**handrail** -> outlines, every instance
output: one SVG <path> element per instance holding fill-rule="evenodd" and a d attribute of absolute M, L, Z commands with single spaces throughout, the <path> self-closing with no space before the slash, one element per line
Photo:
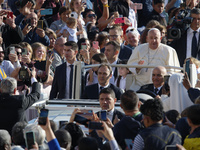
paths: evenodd
<path fill-rule="evenodd" d="M 46 101 L 46 104 L 56 104 L 60 105 L 58 104 L 73 105 L 77 105 L 84 106 L 82 105 L 87 106 L 100 106 L 99 100 L 95 100 L 91 99 L 93 100 L 87 99 L 89 100 L 83 99 L 85 100 L 81 99 L 75 99 L 71 100 L 67 99 L 61 99 L 59 100 L 50 100 Z M 120 106 L 120 102 L 116 102 L 115 105 L 116 106 Z"/>
<path fill-rule="evenodd" d="M 159 66 L 161 65 L 133 65 L 119 64 L 111 64 L 105 63 L 105 64 L 110 66 L 113 67 L 120 67 L 135 68 L 154 68 Z M 162 66 L 165 67 L 167 69 L 174 69 L 183 70 L 183 67 L 169 66 Z M 96 64 L 94 65 L 86 65 L 82 67 L 82 69 L 94 67 L 98 67 L 102 64 Z"/>

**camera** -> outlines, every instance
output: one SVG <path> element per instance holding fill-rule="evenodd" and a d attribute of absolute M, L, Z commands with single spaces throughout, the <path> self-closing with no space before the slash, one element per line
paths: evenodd
<path fill-rule="evenodd" d="M 189 27 L 192 22 L 193 18 L 191 16 L 190 18 L 191 10 L 187 8 L 185 9 L 183 9 L 179 11 L 179 13 L 176 20 L 174 17 L 172 24 L 171 25 L 172 27 L 168 29 L 167 34 L 168 39 L 178 39 L 185 33 L 187 28 Z"/>
<path fill-rule="evenodd" d="M 21 69 L 20 67 L 19 75 L 19 79 L 23 81 L 24 82 L 30 81 L 31 80 L 31 76 L 27 69 L 29 69 L 24 65 L 22 65 Z"/>

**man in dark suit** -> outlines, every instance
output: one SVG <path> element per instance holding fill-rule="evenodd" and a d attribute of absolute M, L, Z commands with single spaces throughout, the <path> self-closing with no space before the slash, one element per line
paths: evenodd
<path fill-rule="evenodd" d="M 123 41 L 122 42 L 123 36 L 123 32 L 121 28 L 121 26 L 113 26 L 113 27 L 109 29 L 109 40 L 111 41 L 115 41 L 119 43 L 120 45 L 120 49 L 119 53 L 118 58 L 122 60 L 127 59 L 127 61 L 130 57 L 132 53 L 132 49 L 122 43 Z M 103 52 L 104 54 L 105 48 L 104 48 L 100 50 L 102 51 L 100 52 Z"/>
<path fill-rule="evenodd" d="M 9 77 L 1 81 L 1 85 L 0 104 L 0 115 L 1 113 L 0 120 L 0 129 L 4 129 L 11 133 L 12 128 L 16 122 L 21 121 L 26 121 L 25 111 L 34 103 L 39 100 L 40 96 L 40 85 L 35 78 L 36 74 L 35 69 L 33 69 L 32 74 L 31 83 L 32 81 L 32 92 L 28 95 L 27 96 L 23 95 L 16 95 L 17 87 L 17 81 L 13 78 Z"/>
<path fill-rule="evenodd" d="M 52 88 L 50 94 L 50 99 L 59 98 L 57 99 L 62 99 L 67 98 L 67 99 L 72 97 L 72 90 L 71 92 L 72 87 L 72 83 L 73 77 L 72 79 L 73 73 L 73 67 L 74 63 L 76 60 L 76 56 L 78 52 L 78 46 L 75 42 L 71 41 L 65 43 L 64 48 L 65 57 L 67 62 L 64 63 L 57 67 L 56 68 L 56 69 L 52 85 Z"/>
<path fill-rule="evenodd" d="M 198 59 L 199 61 L 200 59 L 200 24 L 200 10 L 199 8 L 195 8 L 191 10 L 191 16 L 193 19 L 192 24 L 191 22 L 190 26 L 181 37 L 182 38 L 173 41 L 170 45 L 171 46 L 176 50 L 180 62 L 180 66 L 183 66 L 184 62 L 185 59 L 189 57 L 193 57 Z"/>
<path fill-rule="evenodd" d="M 102 110 L 106 110 L 107 112 L 107 118 L 114 124 L 116 124 L 118 121 L 119 118 L 121 120 L 125 115 L 121 112 L 116 109 L 115 108 L 115 104 L 116 100 L 117 100 L 115 96 L 115 92 L 110 88 L 105 88 L 101 90 L 99 96 L 99 100 L 100 106 Z M 99 118 L 100 115 L 100 111 L 96 113 Z"/>
<path fill-rule="evenodd" d="M 162 90 L 164 83 L 164 77 L 167 73 L 166 68 L 162 66 L 157 66 L 159 67 L 154 68 L 152 74 L 152 82 L 153 82 L 152 84 L 148 84 L 141 87 L 140 90 L 148 90 L 156 94 L 157 95 L 161 96 L 162 92 Z"/>
<path fill-rule="evenodd" d="M 106 56 L 109 63 L 114 65 L 119 63 L 120 59 L 118 59 L 118 55 L 120 50 L 120 46 L 118 42 L 114 41 L 111 41 L 106 44 L 104 53 Z M 118 68 L 116 67 L 112 67 L 113 74 L 113 78 L 112 76 L 110 83 L 113 83 L 113 85 L 118 76 Z"/>
<path fill-rule="evenodd" d="M 105 88 L 111 88 L 115 93 L 117 100 L 119 100 L 121 95 L 124 92 L 121 89 L 110 83 L 110 80 L 112 76 L 112 68 L 110 66 L 106 65 L 100 65 L 98 71 L 97 70 L 98 79 L 98 83 L 91 85 L 85 87 L 85 91 L 83 92 L 82 97 L 84 99 L 97 99 L 99 98 L 99 94 L 102 89 Z"/>

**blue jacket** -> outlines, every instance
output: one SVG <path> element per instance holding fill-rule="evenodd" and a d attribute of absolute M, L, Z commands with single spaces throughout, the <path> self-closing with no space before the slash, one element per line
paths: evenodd
<path fill-rule="evenodd" d="M 139 133 L 142 138 L 143 138 L 144 142 L 144 150 L 150 150 L 148 149 L 155 150 L 164 150 L 166 145 L 172 145 L 181 144 L 181 136 L 177 130 L 170 128 L 167 126 L 163 126 L 163 125 L 159 123 L 156 123 L 146 128 Z"/>

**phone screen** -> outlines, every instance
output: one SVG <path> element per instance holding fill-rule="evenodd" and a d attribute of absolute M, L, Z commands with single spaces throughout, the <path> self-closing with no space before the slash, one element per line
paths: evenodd
<path fill-rule="evenodd" d="M 81 43 L 81 48 L 82 50 L 86 50 L 87 48 L 87 47 L 86 43 Z"/>
<path fill-rule="evenodd" d="M 40 11 L 40 14 L 43 15 L 52 15 L 53 14 L 53 10 L 51 8 L 49 9 L 45 9 Z"/>
<path fill-rule="evenodd" d="M 177 145 L 167 145 L 165 148 L 165 150 L 177 150 L 179 149 L 175 146 Z"/>
<path fill-rule="evenodd" d="M 27 55 L 27 49 L 24 49 L 23 47 L 22 52 L 22 56 Z"/>
<path fill-rule="evenodd" d="M 187 72 L 188 77 L 190 80 L 190 59 L 186 60 L 185 68 L 185 72 Z"/>
<path fill-rule="evenodd" d="M 98 122 L 94 122 L 92 121 L 90 122 L 89 123 L 89 129 L 103 130 L 103 126 L 102 128 L 103 123 Z"/>
<path fill-rule="evenodd" d="M 107 119 L 107 111 L 106 110 L 102 110 L 100 114 L 100 119 L 104 121 L 108 120 Z"/>
<path fill-rule="evenodd" d="M 76 114 L 74 120 L 75 121 L 86 126 L 88 126 L 87 122 L 90 120 L 86 118 L 81 116 L 82 115 Z"/>
<path fill-rule="evenodd" d="M 35 139 L 34 132 L 26 132 L 26 146 L 28 149 L 32 149 L 34 144 L 35 144 Z"/>
<path fill-rule="evenodd" d="M 46 125 L 46 122 L 48 115 L 49 110 L 47 109 L 41 109 L 40 112 L 38 124 L 41 125 Z"/>
<path fill-rule="evenodd" d="M 16 47 L 12 46 L 9 48 L 10 54 L 15 54 L 16 52 L 15 53 L 15 48 Z"/>
<path fill-rule="evenodd" d="M 39 20 L 37 26 L 37 28 L 39 28 L 43 29 L 43 20 Z"/>

